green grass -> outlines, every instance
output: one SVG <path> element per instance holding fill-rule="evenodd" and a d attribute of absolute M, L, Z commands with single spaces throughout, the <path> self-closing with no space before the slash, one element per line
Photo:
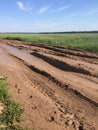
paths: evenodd
<path fill-rule="evenodd" d="M 6 84 L 2 81 L 4 80 L 0 80 L 0 101 L 4 102 L 5 101 L 10 98 L 8 91 L 8 84 Z"/>
<path fill-rule="evenodd" d="M 81 49 L 86 50 L 93 52 L 98 52 L 98 33 L 81 33 L 77 34 L 0 34 L 0 39 L 18 40 L 21 41 L 29 42 L 33 42 L 37 44 L 39 43 L 43 43 L 49 45 L 64 46 L 72 47 Z"/>
<path fill-rule="evenodd" d="M 20 117 L 23 112 L 24 111 L 22 106 L 11 99 L 11 96 L 9 95 L 8 88 L 8 84 L 4 83 L 4 81 L 2 80 L 0 80 L 0 102 L 2 102 L 4 106 L 4 110 L 2 114 L 0 114 L 0 130 L 26 130 L 28 129 L 24 129 L 19 126 L 18 127 L 18 123 L 20 119 Z"/>
<path fill-rule="evenodd" d="M 1 117 L 3 118 L 1 118 L 1 122 L 2 122 L 8 126 L 13 126 L 14 124 L 15 123 L 19 120 L 20 116 L 23 112 L 23 108 L 18 104 L 14 101 L 12 100 L 8 100 L 5 105 L 6 105 L 5 110 Z"/>

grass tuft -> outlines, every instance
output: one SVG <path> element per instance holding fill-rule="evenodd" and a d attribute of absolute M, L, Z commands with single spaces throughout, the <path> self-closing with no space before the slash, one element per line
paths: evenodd
<path fill-rule="evenodd" d="M 5 101 L 10 98 L 8 91 L 8 84 L 5 84 L 3 80 L 0 80 L 0 101 L 4 102 Z"/>
<path fill-rule="evenodd" d="M 18 123 L 19 118 L 23 112 L 23 108 L 18 104 L 14 101 L 10 100 L 8 101 L 7 101 L 5 109 L 1 117 L 1 122 L 8 125 L 6 126 L 10 126 L 9 127 L 14 125 L 14 123 L 15 125 L 17 121 Z"/>
<path fill-rule="evenodd" d="M 29 129 L 24 129 L 19 126 L 18 124 L 20 121 L 20 117 L 24 110 L 22 106 L 11 99 L 11 96 L 9 96 L 8 88 L 8 84 L 4 83 L 4 81 L 2 80 L 0 80 L 0 102 L 2 102 L 4 109 L 4 110 L 0 115 L 0 130 L 27 130 Z"/>

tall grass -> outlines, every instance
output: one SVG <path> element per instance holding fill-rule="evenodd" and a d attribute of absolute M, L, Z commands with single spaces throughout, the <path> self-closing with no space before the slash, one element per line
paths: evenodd
<path fill-rule="evenodd" d="M 33 42 L 39 44 L 37 43 L 42 43 L 50 45 L 63 46 L 65 46 L 77 48 L 87 50 L 93 52 L 98 52 L 98 34 L 96 33 L 80 33 L 78 34 L 0 34 L 0 38 L 3 39 L 16 40 L 28 42 Z"/>

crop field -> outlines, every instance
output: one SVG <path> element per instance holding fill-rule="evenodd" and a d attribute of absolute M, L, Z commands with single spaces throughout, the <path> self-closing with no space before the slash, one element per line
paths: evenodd
<path fill-rule="evenodd" d="M 41 43 L 47 44 L 50 45 L 61 46 L 65 46 L 77 48 L 90 51 L 93 52 L 98 52 L 98 33 L 77 33 L 75 34 L 0 34 L 0 39 L 16 40 L 28 42 Z"/>

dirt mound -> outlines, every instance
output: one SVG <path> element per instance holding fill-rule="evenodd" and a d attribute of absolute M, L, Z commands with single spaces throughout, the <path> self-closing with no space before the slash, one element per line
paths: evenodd
<path fill-rule="evenodd" d="M 77 49 L 52 46 L 54 47 L 47 46 L 40 44 L 28 43 L 17 41 L 0 40 L 0 76 L 6 76 L 8 81 L 11 84 L 10 91 L 15 99 L 17 101 L 24 105 L 25 111 L 22 117 L 20 124 L 25 127 L 26 126 L 31 129 L 33 128 L 36 130 L 51 130 L 49 129 L 58 130 L 98 130 L 98 55 Z"/>

